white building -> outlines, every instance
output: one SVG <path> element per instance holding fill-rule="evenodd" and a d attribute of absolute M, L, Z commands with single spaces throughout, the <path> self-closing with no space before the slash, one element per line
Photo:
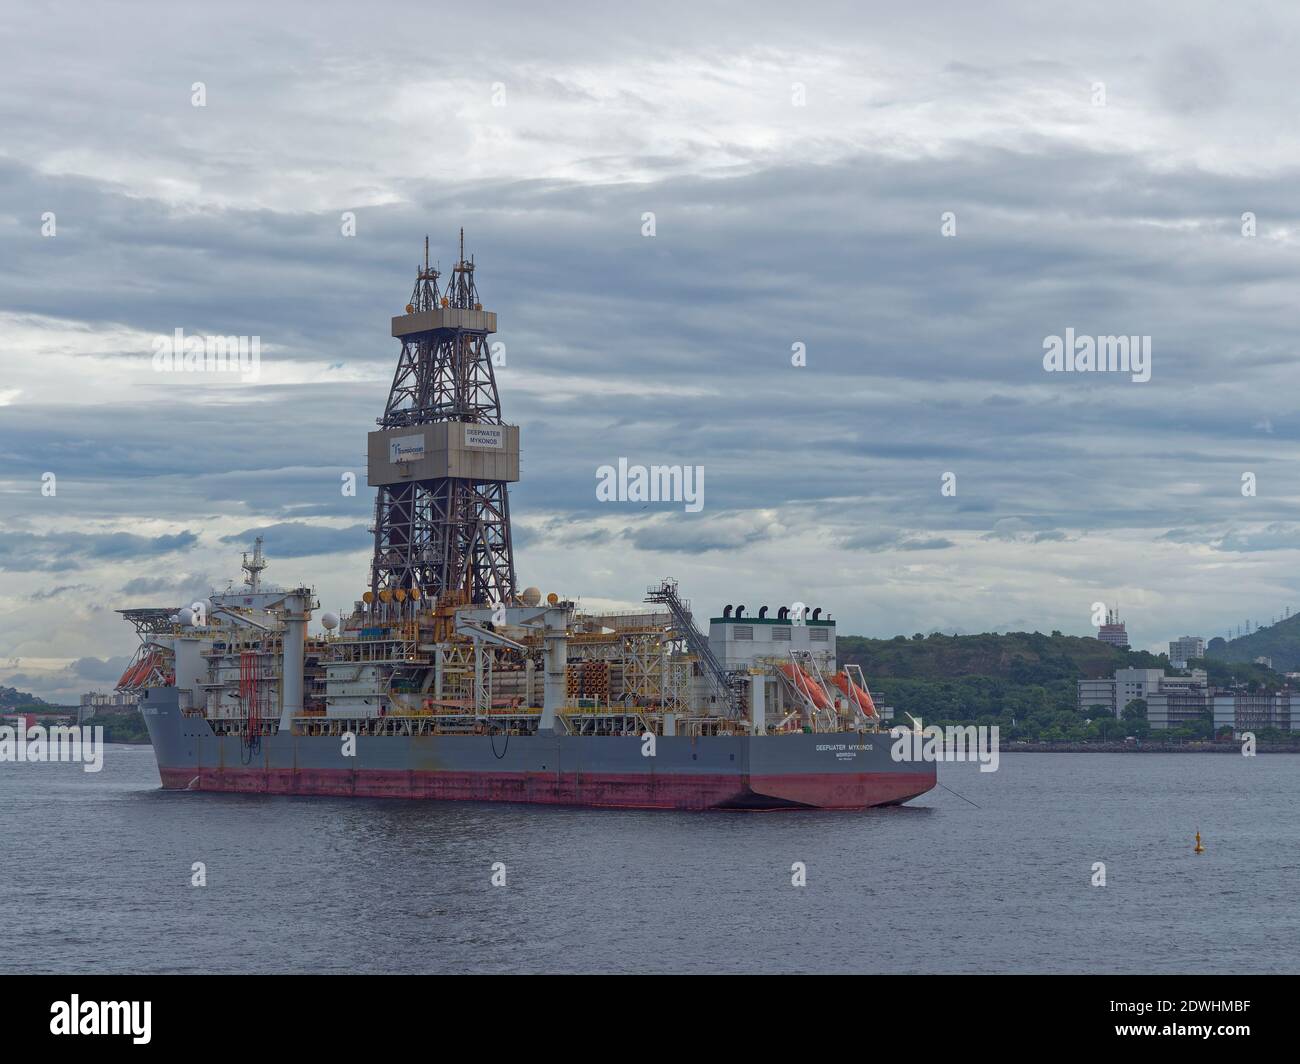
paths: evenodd
<path fill-rule="evenodd" d="M 1116 714 L 1120 715 L 1127 704 L 1136 699 L 1146 699 L 1150 694 L 1158 691 L 1165 677 L 1162 669 L 1138 669 L 1126 668 L 1116 670 L 1115 675 L 1116 693 Z"/>
<path fill-rule="evenodd" d="M 1185 669 L 1189 660 L 1203 659 L 1205 655 L 1205 641 L 1202 637 L 1184 636 L 1169 642 L 1169 657 L 1172 668 Z"/>
<path fill-rule="evenodd" d="M 138 706 L 139 695 L 135 692 L 125 692 L 114 691 L 110 692 L 90 692 L 80 696 L 80 705 L 83 709 L 90 708 L 102 708 L 106 709 L 121 708 L 134 708 Z"/>
<path fill-rule="evenodd" d="M 1164 691 L 1179 689 L 1204 689 L 1208 687 L 1208 673 L 1202 669 L 1191 670 L 1191 676 L 1163 676 L 1158 689 Z"/>
<path fill-rule="evenodd" d="M 1078 681 L 1078 708 L 1084 712 L 1097 705 L 1103 706 L 1117 718 L 1122 716 L 1123 709 L 1133 700 L 1142 699 L 1148 703 L 1148 719 L 1156 726 L 1151 716 L 1151 700 L 1158 694 L 1173 695 L 1177 707 L 1193 704 L 1197 696 L 1204 700 L 1208 689 L 1208 676 L 1204 670 L 1194 670 L 1191 676 L 1165 676 L 1163 669 L 1141 669 L 1125 668 L 1116 670 L 1112 680 L 1088 679 Z M 1168 714 L 1168 702 L 1160 704 L 1160 709 Z"/>
<path fill-rule="evenodd" d="M 1205 687 L 1178 686 L 1151 693 L 1147 697 L 1147 719 L 1152 731 L 1166 730 L 1179 727 L 1202 718 L 1213 706 L 1213 697 Z"/>
<path fill-rule="evenodd" d="M 1213 699 L 1214 722 L 1216 730 L 1231 727 L 1238 738 L 1243 732 L 1272 728 L 1300 733 L 1300 696 L 1293 703 L 1293 694 L 1289 691 L 1251 693 L 1243 691 L 1216 694 Z"/>
<path fill-rule="evenodd" d="M 1095 706 L 1102 706 L 1110 715 L 1115 715 L 1115 680 L 1078 680 L 1078 706 L 1081 711 L 1089 711 Z"/>

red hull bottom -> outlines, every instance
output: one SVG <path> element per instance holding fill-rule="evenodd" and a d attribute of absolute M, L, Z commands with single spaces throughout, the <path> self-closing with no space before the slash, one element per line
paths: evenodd
<path fill-rule="evenodd" d="M 858 809 L 900 803 L 923 794 L 935 786 L 934 772 L 839 774 L 797 774 L 742 777 L 738 775 L 696 775 L 508 773 L 467 773 L 337 769 L 281 770 L 246 767 L 159 769 L 164 788 L 172 789 L 283 795 L 309 795 L 475 801 L 497 801 L 599 807 L 688 810 L 725 809 L 753 810 L 803 808 L 830 809 Z"/>

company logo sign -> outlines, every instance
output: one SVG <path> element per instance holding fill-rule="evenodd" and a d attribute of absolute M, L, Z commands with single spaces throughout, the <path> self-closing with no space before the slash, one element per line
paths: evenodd
<path fill-rule="evenodd" d="M 422 434 L 389 439 L 390 463 L 409 462 L 423 458 L 425 454 L 424 438 Z"/>

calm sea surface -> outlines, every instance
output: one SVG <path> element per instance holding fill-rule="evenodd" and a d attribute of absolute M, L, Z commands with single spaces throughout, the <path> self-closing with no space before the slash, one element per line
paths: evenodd
<path fill-rule="evenodd" d="M 941 765 L 940 780 L 980 806 L 939 789 L 905 807 L 861 813 L 674 814 L 498 805 L 314 798 L 264 798 L 161 791 L 151 747 L 111 746 L 97 775 L 73 765 L 0 764 L 0 971 L 135 972 L 751 971 L 954 972 L 1300 972 L 1300 755 L 1011 754 L 994 774 L 966 765 Z M 191 887 L 191 865 L 206 864 L 207 887 Z M 806 864 L 807 887 L 791 886 L 791 864 Z M 1096 861 L 1105 862 L 1107 887 L 1090 886 Z M 495 861 L 506 865 L 505 887 L 489 882 Z M 1191 853 L 1198 828 L 1208 852 Z"/>

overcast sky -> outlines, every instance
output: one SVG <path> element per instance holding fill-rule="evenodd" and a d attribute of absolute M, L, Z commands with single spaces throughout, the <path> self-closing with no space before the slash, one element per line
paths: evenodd
<path fill-rule="evenodd" d="M 364 486 L 365 436 L 381 413 L 398 351 L 388 320 L 407 302 L 426 231 L 445 270 L 463 224 L 485 305 L 498 313 L 506 364 L 497 371 L 507 419 L 522 426 L 523 479 L 511 492 L 519 580 L 596 606 L 635 607 L 649 584 L 673 575 L 703 617 L 729 603 L 822 605 L 848 634 L 1034 629 L 1089 634 L 1093 602 L 1118 603 L 1136 646 L 1159 649 L 1179 634 L 1214 635 L 1300 607 L 1300 470 L 1294 465 L 1300 224 L 1295 64 L 1300 13 L 1282 4 L 656 4 L 494 5 L 473 16 L 426 5 L 54 4 L 0 12 L 0 680 L 58 700 L 112 685 L 136 639 L 115 608 L 177 604 L 238 577 L 238 554 L 262 530 L 275 581 L 314 584 L 324 608 L 346 609 L 367 584 L 373 495 Z M 704 467 L 704 508 L 596 500 L 596 469 L 618 461 Z M 259 377 L 155 372 L 154 339 L 176 331 L 261 338 Z M 1150 381 L 1124 373 L 1047 373 L 1044 339 L 1074 333 L 1151 337 Z M 339 490 L 347 470 L 363 482 L 355 498 Z"/>

